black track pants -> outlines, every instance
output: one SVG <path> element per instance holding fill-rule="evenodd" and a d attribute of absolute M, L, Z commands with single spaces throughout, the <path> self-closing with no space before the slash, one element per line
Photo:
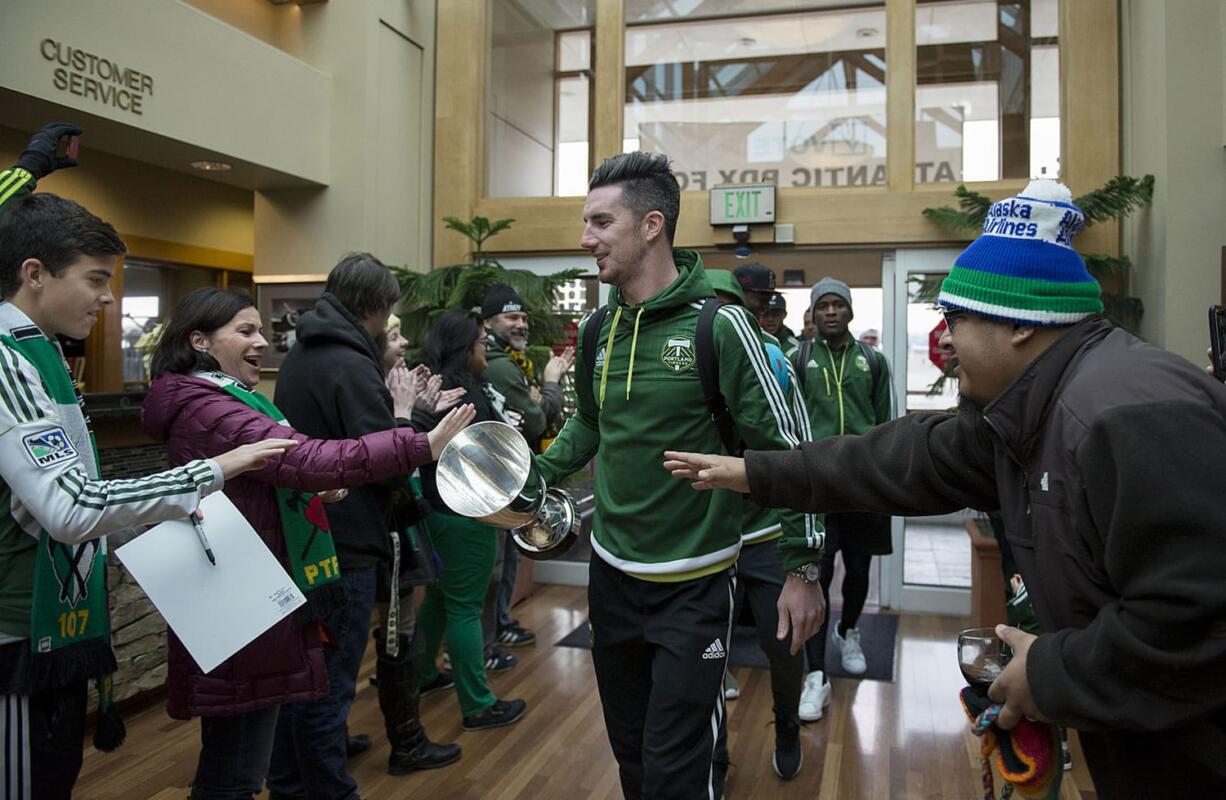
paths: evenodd
<path fill-rule="evenodd" d="M 668 583 L 644 581 L 625 574 L 593 554 L 589 584 L 589 609 L 593 641 L 592 653 L 608 736 L 618 764 L 624 796 L 630 800 L 719 798 L 721 780 L 712 772 L 712 756 L 724 713 L 722 684 L 726 665 L 735 577 L 734 568 L 690 581 Z"/>

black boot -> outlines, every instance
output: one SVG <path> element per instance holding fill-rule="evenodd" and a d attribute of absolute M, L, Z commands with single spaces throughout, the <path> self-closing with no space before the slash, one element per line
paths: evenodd
<path fill-rule="evenodd" d="M 399 653 L 395 659 L 386 654 L 384 633 L 381 629 L 376 631 L 378 696 L 391 748 L 388 765 L 388 774 L 401 775 L 417 770 L 441 768 L 456 762 L 461 757 L 461 747 L 455 744 L 434 744 L 428 738 L 419 718 L 419 692 L 414 660 L 410 652 L 410 640 L 401 634 Z"/>

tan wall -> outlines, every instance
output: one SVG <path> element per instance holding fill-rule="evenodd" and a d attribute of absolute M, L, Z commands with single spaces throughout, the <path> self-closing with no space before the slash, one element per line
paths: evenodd
<path fill-rule="evenodd" d="M 179 0 L 184 3 L 270 45 L 298 58 L 303 58 L 305 54 L 304 38 L 302 29 L 303 15 L 310 11 L 294 3 L 276 5 L 266 2 L 252 2 L 248 0 Z"/>
<path fill-rule="evenodd" d="M 1223 41 L 1226 37 L 1226 6 L 1218 0 L 1183 0 L 1177 3 L 1156 3 L 1145 0 L 1123 0 L 1122 9 L 1123 167 L 1128 174 L 1154 173 L 1156 180 L 1153 206 L 1135 215 L 1125 226 L 1125 252 L 1134 260 L 1133 290 L 1146 304 L 1141 331 L 1147 339 L 1202 365 L 1208 340 L 1206 307 L 1222 298 L 1221 263 L 1226 237 L 1226 111 Z"/>
<path fill-rule="evenodd" d="M 325 274 L 345 251 L 368 250 L 388 263 L 420 268 L 430 263 L 434 74 L 434 3 L 417 0 L 353 0 L 310 7 L 310 24 L 304 26 L 305 47 L 312 61 L 333 77 L 332 115 L 327 126 L 330 130 L 329 158 L 336 167 L 327 189 L 266 189 L 255 193 L 255 262 L 257 275 Z"/>
<path fill-rule="evenodd" d="M 144 252 L 131 239 L 137 237 L 194 248 L 222 251 L 246 257 L 248 270 L 254 243 L 253 200 L 251 192 L 92 150 L 85 144 L 80 152 L 81 167 L 54 173 L 39 184 L 39 190 L 57 193 L 81 203 L 92 212 L 111 223 L 127 240 L 134 256 L 163 257 L 159 254 Z M 0 126 L 0 165 L 12 164 L 29 139 L 27 134 Z M 214 266 L 236 266 L 231 263 L 211 263 L 194 259 L 189 263 L 209 263 Z"/>
<path fill-rule="evenodd" d="M 329 152 L 331 81 L 325 72 L 187 5 L 163 0 L 109 0 L 103 4 L 68 0 L 5 0 L 0 11 L 0 87 L 171 140 L 309 181 L 327 183 L 333 171 Z M 43 43 L 49 39 L 59 43 L 64 59 L 70 46 L 148 76 L 149 84 L 139 90 L 141 114 L 126 110 L 96 96 L 105 89 L 112 98 L 123 87 L 102 73 L 92 97 L 55 87 L 55 70 L 65 68 L 44 56 L 57 52 Z M 145 155 L 111 147 L 111 151 L 146 160 Z M 82 81 L 94 71 L 86 67 Z"/>

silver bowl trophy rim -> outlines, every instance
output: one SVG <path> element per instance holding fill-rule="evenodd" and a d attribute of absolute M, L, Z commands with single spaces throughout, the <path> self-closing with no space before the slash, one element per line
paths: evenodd
<path fill-rule="evenodd" d="M 471 424 L 462 430 L 445 446 L 436 463 L 436 485 L 440 497 L 451 510 L 462 516 L 478 518 L 496 513 L 509 505 L 524 488 L 531 473 L 532 454 L 525 439 L 517 429 L 503 422 L 491 420 Z M 455 484 L 453 476 L 462 474 L 463 470 L 458 468 L 461 447 L 472 442 L 477 434 L 485 431 L 499 431 L 495 436 L 515 451 L 515 455 L 526 463 L 521 475 L 517 475 L 517 486 L 514 493 L 505 499 L 497 508 L 472 509 L 472 494 L 460 493 L 460 487 Z M 477 513 L 468 513 L 476 509 Z"/>

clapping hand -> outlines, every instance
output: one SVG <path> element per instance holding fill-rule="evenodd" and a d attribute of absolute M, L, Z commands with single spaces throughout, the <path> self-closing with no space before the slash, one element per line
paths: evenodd
<path fill-rule="evenodd" d="M 401 363 L 389 370 L 386 380 L 386 384 L 393 400 L 393 411 L 396 418 L 406 419 L 410 418 L 417 396 L 417 382 L 413 372 Z"/>
<path fill-rule="evenodd" d="M 574 347 L 568 346 L 563 350 L 561 354 L 551 357 L 544 368 L 543 377 L 544 382 L 560 382 L 561 378 L 569 371 L 575 360 L 575 352 Z"/>

